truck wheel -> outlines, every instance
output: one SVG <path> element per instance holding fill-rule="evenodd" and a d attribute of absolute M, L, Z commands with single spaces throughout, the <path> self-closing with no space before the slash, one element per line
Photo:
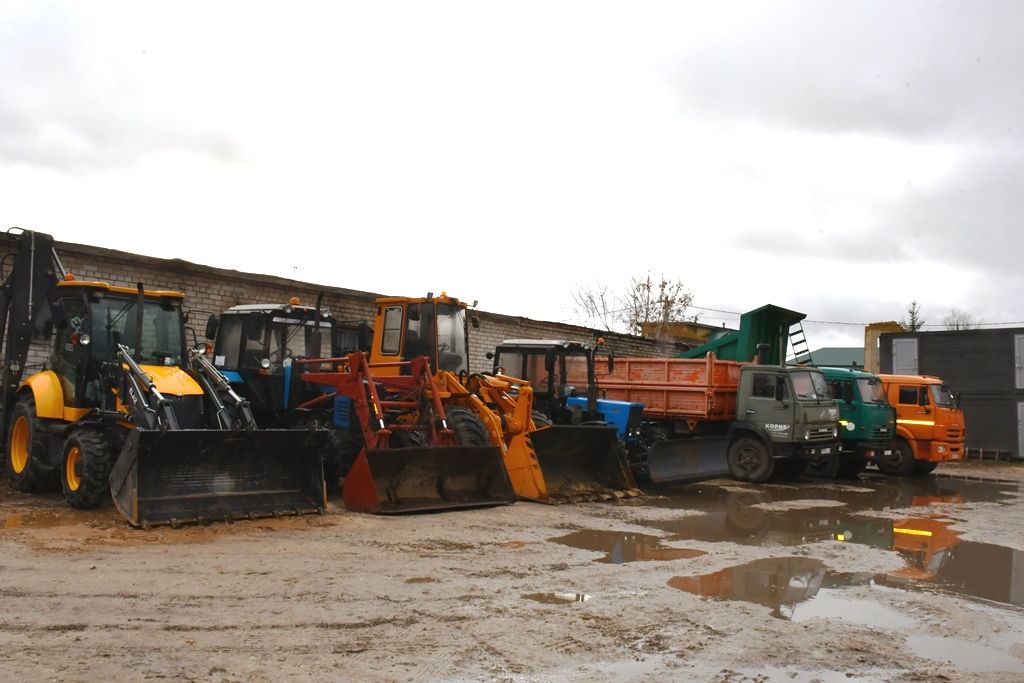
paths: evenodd
<path fill-rule="evenodd" d="M 65 499 L 71 507 L 79 509 L 93 509 L 110 497 L 109 477 L 113 462 L 113 453 L 104 435 L 98 431 L 79 429 L 72 432 L 64 445 L 61 484 Z"/>
<path fill-rule="evenodd" d="M 925 476 L 933 472 L 939 463 L 932 461 L 914 460 L 914 467 L 912 472 L 912 476 Z"/>
<path fill-rule="evenodd" d="M 832 479 L 836 477 L 841 467 L 841 456 L 836 453 L 826 455 L 817 457 L 810 460 L 807 470 L 807 474 L 811 477 Z"/>
<path fill-rule="evenodd" d="M 16 490 L 26 492 L 40 492 L 54 490 L 57 486 L 57 473 L 53 468 L 49 467 L 45 457 L 47 446 L 40 429 L 40 418 L 36 416 L 34 397 L 29 394 L 18 399 L 12 412 L 12 418 L 8 444 L 7 471 L 10 483 Z"/>
<path fill-rule="evenodd" d="M 893 442 L 890 456 L 875 456 L 874 460 L 880 471 L 890 476 L 908 476 L 913 472 L 915 460 L 912 447 L 905 439 L 899 438 Z"/>
<path fill-rule="evenodd" d="M 838 473 L 838 477 L 846 479 L 852 479 L 856 478 L 866 469 L 868 462 L 866 458 L 862 455 L 856 454 L 849 454 L 842 458 Z"/>
<path fill-rule="evenodd" d="M 530 413 L 536 429 L 540 429 L 552 426 L 553 422 L 548 416 L 541 412 L 536 410 Z"/>
<path fill-rule="evenodd" d="M 765 445 L 758 439 L 746 437 L 737 440 L 730 445 L 727 457 L 730 473 L 735 479 L 755 483 L 762 483 L 770 478 L 774 470 L 774 460 Z"/>
<path fill-rule="evenodd" d="M 448 426 L 455 432 L 456 440 L 459 445 L 476 446 L 489 446 L 490 442 L 486 429 L 482 421 L 469 410 L 463 408 L 445 408 Z"/>

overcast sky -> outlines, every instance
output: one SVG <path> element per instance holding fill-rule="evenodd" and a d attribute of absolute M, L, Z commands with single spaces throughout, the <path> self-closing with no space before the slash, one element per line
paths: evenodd
<path fill-rule="evenodd" d="M 857 323 L 901 318 L 910 299 L 919 300 L 927 323 L 937 324 L 955 306 L 988 323 L 1024 320 L 1021 218 L 1024 214 L 1024 2 L 766 2 L 376 3 L 0 2 L 0 222 L 52 233 L 57 239 L 400 296 L 445 290 L 491 311 L 578 323 L 571 292 L 600 284 L 615 292 L 648 271 L 684 281 L 700 307 L 741 312 L 769 302 L 806 312 L 810 320 Z M 861 326 L 807 324 L 810 347 L 861 344 Z M 735 316 L 704 310 L 705 323 L 735 323 Z"/>

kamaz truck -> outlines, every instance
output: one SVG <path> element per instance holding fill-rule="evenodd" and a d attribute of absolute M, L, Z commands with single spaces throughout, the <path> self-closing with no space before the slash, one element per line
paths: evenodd
<path fill-rule="evenodd" d="M 838 458 L 818 460 L 810 466 L 808 473 L 815 476 L 830 477 L 839 476 L 848 478 L 854 477 L 864 470 L 870 461 L 891 458 L 895 433 L 895 412 L 886 397 L 884 386 L 878 376 L 852 368 L 821 367 L 832 394 L 837 400 L 839 411 L 840 450 Z"/>

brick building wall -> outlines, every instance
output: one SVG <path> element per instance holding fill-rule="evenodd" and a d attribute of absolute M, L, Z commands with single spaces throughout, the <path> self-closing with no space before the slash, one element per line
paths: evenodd
<path fill-rule="evenodd" d="M 204 266 L 178 259 L 163 259 L 86 245 L 58 242 L 56 250 L 65 268 L 81 280 L 99 280 L 114 285 L 134 287 L 141 281 L 147 289 L 165 289 L 182 291 L 187 295 L 185 309 L 191 312 L 188 325 L 202 341 L 207 317 L 239 304 L 285 302 L 294 295 L 304 303 L 312 304 L 320 291 L 324 292 L 324 304 L 339 321 L 350 323 L 364 322 L 373 325 L 376 293 L 328 286 L 277 277 Z M 659 342 L 635 336 L 604 332 L 577 326 L 480 311 L 480 327 L 470 329 L 471 371 L 490 371 L 491 364 L 484 355 L 505 338 L 552 338 L 591 342 L 599 335 L 604 337 L 610 349 L 618 356 L 671 356 L 684 347 L 668 342 Z M 32 345 L 27 366 L 29 372 L 41 369 L 49 354 L 49 343 L 41 341 Z M 16 250 L 15 240 L 6 234 L 0 234 L 0 258 Z M 408 292 L 411 297 L 419 292 Z"/>

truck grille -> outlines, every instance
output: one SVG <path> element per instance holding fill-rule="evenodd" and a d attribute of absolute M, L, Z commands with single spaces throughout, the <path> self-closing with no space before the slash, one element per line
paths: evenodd
<path fill-rule="evenodd" d="M 882 426 L 873 428 L 872 433 L 872 438 L 883 439 L 890 438 L 892 434 L 891 429 L 887 426 Z"/>
<path fill-rule="evenodd" d="M 830 440 L 834 438 L 833 433 L 833 427 L 829 426 L 830 427 L 823 427 L 811 429 L 808 430 L 808 441 L 817 441 Z"/>
<path fill-rule="evenodd" d="M 959 440 L 963 438 L 963 434 L 961 429 L 957 428 L 947 428 L 947 435 L 948 439 L 953 440 Z"/>

